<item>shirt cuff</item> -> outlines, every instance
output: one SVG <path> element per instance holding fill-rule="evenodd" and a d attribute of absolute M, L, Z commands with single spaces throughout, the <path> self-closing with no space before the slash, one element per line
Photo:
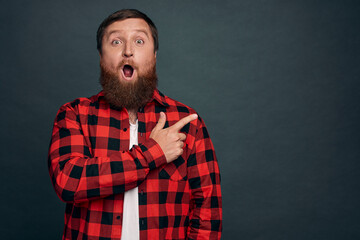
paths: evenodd
<path fill-rule="evenodd" d="M 150 138 L 144 143 L 139 145 L 147 162 L 148 162 L 149 167 L 150 171 L 161 166 L 162 165 L 167 163 L 164 153 L 159 145 L 154 139 Z"/>

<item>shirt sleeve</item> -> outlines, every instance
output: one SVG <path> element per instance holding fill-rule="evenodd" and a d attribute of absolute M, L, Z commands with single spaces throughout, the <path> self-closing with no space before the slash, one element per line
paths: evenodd
<path fill-rule="evenodd" d="M 79 116 L 74 108 L 69 105 L 65 105 L 60 108 L 54 123 L 48 158 L 48 166 L 51 179 L 56 192 L 60 199 L 65 202 L 82 202 L 106 197 L 115 194 L 122 193 L 139 185 L 146 177 L 149 171 L 166 163 L 166 159 L 159 145 L 153 139 L 149 139 L 139 146 L 135 146 L 130 150 L 117 152 L 108 157 L 95 157 L 91 156 L 89 142 L 84 135 L 80 123 Z"/>
<path fill-rule="evenodd" d="M 187 234 L 189 239 L 220 239 L 222 230 L 222 201 L 220 183 L 220 175 L 219 168 L 215 153 L 214 148 L 205 125 L 199 116 L 198 126 L 193 149 L 188 161 L 188 175 L 191 192 L 191 200 L 189 220 L 189 226 Z"/>

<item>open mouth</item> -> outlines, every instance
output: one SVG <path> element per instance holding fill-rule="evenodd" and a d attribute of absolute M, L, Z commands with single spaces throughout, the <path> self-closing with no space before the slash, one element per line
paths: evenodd
<path fill-rule="evenodd" d="M 126 78 L 131 78 L 133 75 L 134 70 L 132 66 L 128 65 L 124 65 L 122 71 L 123 69 L 123 73 Z"/>

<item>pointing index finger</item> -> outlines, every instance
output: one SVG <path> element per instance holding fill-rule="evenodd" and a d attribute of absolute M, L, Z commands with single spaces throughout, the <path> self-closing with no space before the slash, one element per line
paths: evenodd
<path fill-rule="evenodd" d="M 196 119 L 197 119 L 198 115 L 196 114 L 192 114 L 188 116 L 181 119 L 172 126 L 173 129 L 174 127 L 174 129 L 179 131 L 182 128 L 187 124 L 192 121 Z"/>

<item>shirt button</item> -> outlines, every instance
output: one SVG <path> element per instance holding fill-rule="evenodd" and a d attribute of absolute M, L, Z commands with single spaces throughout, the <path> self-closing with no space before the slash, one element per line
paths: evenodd
<path fill-rule="evenodd" d="M 144 195 L 144 191 L 142 189 L 141 191 L 141 195 Z"/>
<path fill-rule="evenodd" d="M 118 216 L 115 218 L 119 220 L 119 219 L 122 217 Z"/>
<path fill-rule="evenodd" d="M 124 128 L 123 131 L 126 132 L 127 130 L 127 128 Z"/>

